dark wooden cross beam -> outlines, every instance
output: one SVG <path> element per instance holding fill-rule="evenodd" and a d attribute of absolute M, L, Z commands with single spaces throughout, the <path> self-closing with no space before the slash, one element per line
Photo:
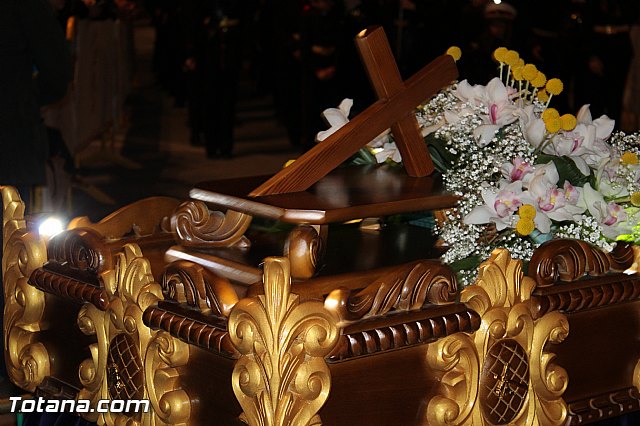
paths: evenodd
<path fill-rule="evenodd" d="M 357 37 L 356 43 L 379 100 L 373 104 L 325 140 L 320 142 L 290 165 L 251 192 L 249 196 L 254 197 L 304 191 L 349 158 L 386 129 L 390 128 L 402 156 L 405 169 L 410 176 L 421 177 L 431 174 L 434 169 L 427 147 L 423 140 L 414 112 L 415 108 L 457 78 L 458 74 L 453 58 L 448 55 L 440 56 L 406 81 L 402 80 L 385 34 L 381 26 L 362 31 Z"/>

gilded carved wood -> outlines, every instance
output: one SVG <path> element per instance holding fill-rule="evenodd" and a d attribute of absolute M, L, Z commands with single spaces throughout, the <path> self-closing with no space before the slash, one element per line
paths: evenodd
<path fill-rule="evenodd" d="M 99 399 L 150 399 L 152 410 L 146 413 L 88 413 L 87 419 L 108 425 L 123 424 L 155 425 L 160 424 L 187 424 L 190 413 L 191 403 L 187 394 L 180 386 L 177 368 L 186 364 L 189 357 L 189 345 L 164 332 L 151 330 L 143 324 L 142 317 L 144 310 L 162 300 L 162 290 L 160 285 L 154 281 L 149 262 L 142 256 L 139 246 L 128 244 L 115 257 L 114 268 L 101 273 L 101 281 L 109 297 L 108 307 L 104 312 L 88 302 L 83 306 L 78 316 L 78 326 L 86 335 L 95 335 L 97 341 L 90 346 L 91 358 L 82 362 L 79 368 L 79 375 L 83 388 L 77 397 L 81 399 L 89 399 L 95 405 Z"/>
<path fill-rule="evenodd" d="M 426 420 L 428 424 L 457 425 L 479 425 L 502 424 L 527 425 L 560 425 L 565 423 L 567 416 L 567 406 L 561 397 L 568 383 L 567 372 L 553 362 L 555 355 L 547 349 L 547 343 L 561 343 L 569 332 L 567 317 L 558 312 L 551 312 L 535 320 L 530 296 L 535 287 L 535 281 L 523 274 L 521 261 L 511 259 L 509 252 L 504 249 L 496 249 L 489 260 L 480 265 L 477 283 L 462 291 L 461 300 L 481 316 L 482 324 L 474 334 L 458 333 L 440 340 L 429 347 L 427 360 L 430 367 L 440 372 L 442 387 L 440 395 L 432 399 L 427 407 Z"/>
<path fill-rule="evenodd" d="M 35 233 L 27 232 L 24 217 L 24 204 L 14 187 L 0 187 L 3 205 L 3 249 L 2 263 L 4 298 L 4 322 L 3 326 L 4 336 L 5 360 L 9 377 L 18 386 L 31 392 L 50 374 L 50 361 L 47 349 L 39 340 L 39 332 L 43 326 L 41 322 L 45 305 L 45 293 L 28 284 L 28 279 L 32 272 L 43 265 L 47 258 L 45 242 Z"/>
<path fill-rule="evenodd" d="M 328 396 L 331 384 L 330 372 L 324 358 L 336 344 L 339 333 L 333 313 L 324 309 L 322 302 L 299 302 L 298 296 L 290 293 L 290 273 L 289 260 L 282 258 L 266 258 L 264 265 L 264 295 L 240 300 L 232 310 L 229 319 L 229 333 L 233 343 L 241 355 L 234 368 L 232 376 L 233 390 L 243 410 L 241 418 L 247 424 L 256 426 L 285 425 L 314 425 L 322 423 L 318 413 Z"/>

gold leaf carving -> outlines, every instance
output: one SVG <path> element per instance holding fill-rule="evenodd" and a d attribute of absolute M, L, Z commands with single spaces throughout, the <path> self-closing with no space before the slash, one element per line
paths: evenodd
<path fill-rule="evenodd" d="M 290 294 L 290 276 L 289 261 L 284 258 L 266 258 L 264 265 L 264 295 L 240 300 L 232 310 L 229 319 L 229 333 L 233 343 L 242 356 L 235 365 L 232 377 L 233 390 L 243 410 L 243 420 L 250 425 L 298 425 L 303 426 L 321 423 L 317 413 L 327 399 L 330 388 L 330 373 L 324 359 L 337 342 L 339 334 L 334 316 L 323 308 L 322 302 L 310 302 L 300 303 L 297 295 Z"/>
<path fill-rule="evenodd" d="M 32 391 L 49 375 L 50 365 L 48 353 L 45 346 L 39 342 L 38 334 L 42 326 L 41 322 L 45 305 L 45 298 L 43 292 L 28 284 L 28 280 L 32 272 L 43 265 L 46 260 L 46 246 L 39 236 L 31 232 L 27 232 L 24 217 L 24 204 L 13 187 L 0 187 L 3 204 L 3 249 L 2 264 L 4 295 L 4 336 L 5 358 L 9 376 L 14 383 L 24 389 Z"/>
<path fill-rule="evenodd" d="M 88 399 L 95 405 L 99 399 L 110 399 L 122 395 L 132 398 L 142 397 L 151 401 L 152 410 L 147 413 L 88 413 L 85 418 L 106 425 L 126 424 L 135 425 L 150 425 L 170 423 L 186 424 L 190 414 L 190 401 L 187 394 L 181 389 L 176 367 L 186 364 L 189 356 L 189 347 L 166 333 L 151 330 L 143 324 L 142 315 L 145 309 L 162 299 L 162 289 L 152 276 L 149 261 L 143 257 L 139 247 L 134 244 L 127 244 L 115 257 L 115 267 L 101 274 L 101 282 L 107 291 L 109 302 L 107 310 L 103 312 L 90 304 L 83 305 L 78 317 L 78 326 L 86 335 L 96 335 L 96 342 L 90 346 L 91 358 L 82 362 L 78 373 L 83 387 L 77 398 Z M 123 369 L 135 368 L 133 372 L 121 373 Z"/>
<path fill-rule="evenodd" d="M 558 312 L 549 313 L 535 321 L 531 298 L 536 281 L 523 275 L 521 261 L 513 260 L 506 249 L 496 249 L 489 260 L 480 265 L 478 279 L 474 285 L 462 290 L 461 301 L 481 315 L 482 326 L 474 334 L 458 333 L 429 346 L 427 358 L 429 366 L 440 373 L 443 391 L 429 402 L 426 415 L 429 424 L 457 425 L 468 424 L 479 425 L 502 424 L 527 425 L 560 425 L 566 423 L 567 407 L 562 397 L 568 382 L 567 372 L 554 363 L 555 355 L 547 350 L 547 343 L 561 343 L 568 334 L 568 322 L 565 316 Z"/>
<path fill-rule="evenodd" d="M 180 387 L 179 376 L 176 368 L 187 364 L 190 350 L 189 345 L 173 337 L 165 331 L 159 331 L 150 341 L 145 358 L 145 378 L 148 391 L 148 396 L 155 413 L 163 422 L 174 425 L 187 424 L 191 410 L 191 405 L 189 397 L 185 390 Z"/>
<path fill-rule="evenodd" d="M 178 241 L 184 246 L 204 248 L 219 247 L 228 247 L 234 245 L 248 246 L 249 240 L 243 237 L 252 220 L 251 216 L 230 210 L 225 213 L 209 210 L 206 204 L 200 201 L 187 201 L 178 206 L 171 219 L 171 230 L 177 234 Z"/>

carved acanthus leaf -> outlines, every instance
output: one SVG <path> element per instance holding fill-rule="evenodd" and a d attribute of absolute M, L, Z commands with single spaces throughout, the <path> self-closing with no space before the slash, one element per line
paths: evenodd
<path fill-rule="evenodd" d="M 234 367 L 232 378 L 233 390 L 244 412 L 244 419 L 249 425 L 280 426 L 288 425 L 303 426 L 320 423 L 317 413 L 327 399 L 330 387 L 330 374 L 324 358 L 336 344 L 339 335 L 335 317 L 318 302 L 299 303 L 298 296 L 290 294 L 290 273 L 288 260 L 283 258 L 266 258 L 264 266 L 264 296 L 242 299 L 232 310 L 229 319 L 229 334 L 235 347 L 242 355 Z"/>
<path fill-rule="evenodd" d="M 467 334 L 460 333 L 450 336 L 428 348 L 428 365 L 441 373 L 443 391 L 428 404 L 426 417 L 430 424 L 461 425 L 465 424 L 482 425 L 502 424 L 525 425 L 560 425 L 566 423 L 567 407 L 562 397 L 568 382 L 567 372 L 554 363 L 555 355 L 547 349 L 548 343 L 560 344 L 568 335 L 568 322 L 565 316 L 558 312 L 549 313 L 536 320 L 530 296 L 535 288 L 534 280 L 523 275 L 521 261 L 513 260 L 506 249 L 496 249 L 489 260 L 480 265 L 477 283 L 464 289 L 461 294 L 461 301 L 481 315 L 482 326 L 469 338 Z"/>
<path fill-rule="evenodd" d="M 0 187 L 3 204 L 3 228 L 4 234 L 2 258 L 4 297 L 4 322 L 3 326 L 4 336 L 5 359 L 8 375 L 15 384 L 24 389 L 34 391 L 50 372 L 50 362 L 47 349 L 40 341 L 39 332 L 43 326 L 42 321 L 45 304 L 45 294 L 28 283 L 28 277 L 46 261 L 46 244 L 34 233 L 27 231 L 24 216 L 24 205 L 16 190 L 10 187 Z"/>

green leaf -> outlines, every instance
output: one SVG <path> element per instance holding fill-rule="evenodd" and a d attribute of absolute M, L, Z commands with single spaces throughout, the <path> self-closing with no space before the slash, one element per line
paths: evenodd
<path fill-rule="evenodd" d="M 537 159 L 536 164 L 545 164 L 553 160 L 559 175 L 559 186 L 562 186 L 566 180 L 572 185 L 581 187 L 588 183 L 592 183 L 593 178 L 592 174 L 584 175 L 570 158 L 566 156 L 562 156 L 562 157 L 544 154 L 540 154 Z"/>
<path fill-rule="evenodd" d="M 352 157 L 349 163 L 353 165 L 360 165 L 377 164 L 377 161 L 374 155 L 371 153 L 367 147 L 363 147 Z"/>
<path fill-rule="evenodd" d="M 426 136 L 425 139 L 434 165 L 439 172 L 444 173 L 454 162 L 457 157 L 446 149 L 446 141 L 438 138 L 433 133 Z"/>
<path fill-rule="evenodd" d="M 458 272 L 462 270 L 474 270 L 478 268 L 482 260 L 479 256 L 471 256 L 466 258 L 455 261 L 449 264 L 453 271 Z"/>

